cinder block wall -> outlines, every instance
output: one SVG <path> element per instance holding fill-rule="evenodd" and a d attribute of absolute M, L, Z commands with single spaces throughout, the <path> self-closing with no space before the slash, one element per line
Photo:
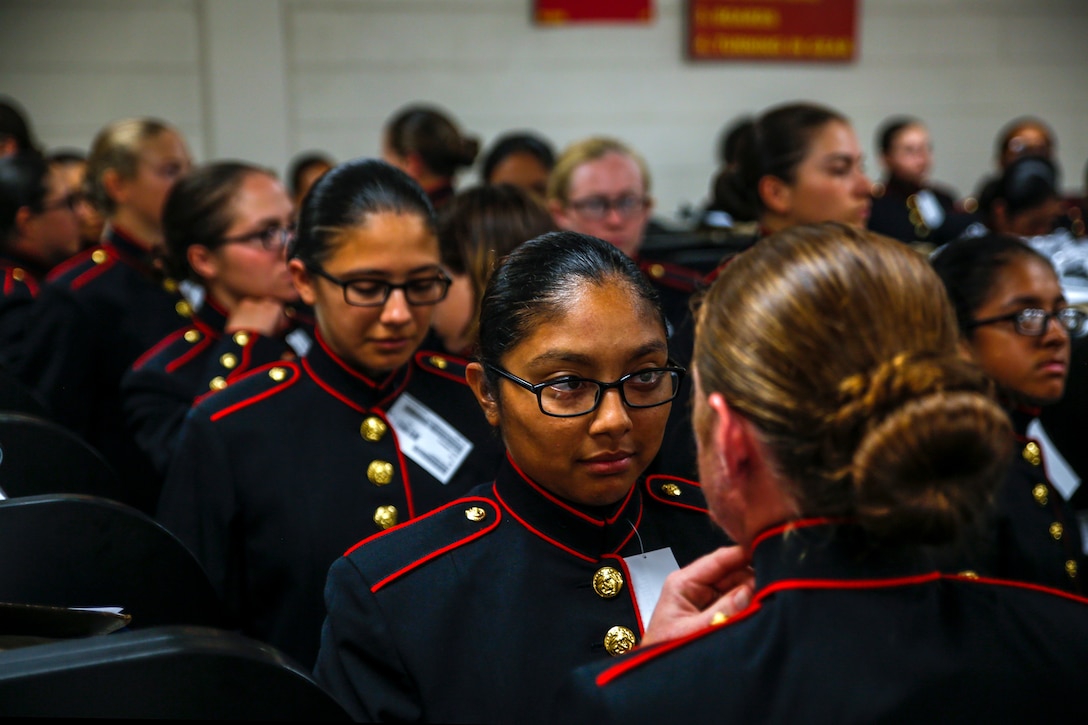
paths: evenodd
<path fill-rule="evenodd" d="M 656 0 L 656 20 L 645 26 L 600 25 L 542 28 L 531 23 L 531 0 L 0 0 L 0 92 L 14 96 L 27 108 L 45 145 L 86 147 L 96 130 L 111 119 L 140 113 L 160 116 L 180 126 L 198 159 L 246 158 L 283 171 L 292 153 L 319 148 L 341 159 L 378 153 L 382 123 L 401 104 L 422 99 L 442 105 L 485 144 L 508 128 L 533 128 L 560 145 L 589 133 L 606 132 L 627 140 L 645 154 L 654 174 L 659 213 L 666 218 L 705 200 L 718 133 L 731 118 L 787 100 L 814 99 L 835 106 L 853 119 L 875 175 L 873 131 L 885 116 L 903 111 L 923 117 L 932 128 L 937 154 L 936 177 L 967 195 L 993 166 L 992 149 L 997 129 L 1014 115 L 1039 114 L 1055 128 L 1066 190 L 1080 193 L 1088 154 L 1088 96 L 1083 79 L 1088 63 L 1088 3 L 1083 0 L 860 0 L 860 59 L 849 65 L 802 65 L 790 63 L 688 63 L 683 52 L 685 0 Z"/>

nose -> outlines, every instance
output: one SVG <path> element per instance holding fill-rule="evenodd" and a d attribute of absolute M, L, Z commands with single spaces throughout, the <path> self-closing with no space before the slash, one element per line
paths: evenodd
<path fill-rule="evenodd" d="M 1046 321 L 1046 327 L 1040 340 L 1045 344 L 1060 344 L 1069 345 L 1071 337 L 1069 331 L 1059 320 L 1056 316 L 1049 316 Z"/>
<path fill-rule="evenodd" d="M 412 315 L 403 289 L 393 289 L 382 308 L 381 323 L 391 326 L 397 326 L 402 325 L 411 320 Z"/>
<path fill-rule="evenodd" d="M 863 169 L 859 166 L 855 175 L 855 182 L 854 191 L 856 196 L 861 197 L 870 197 L 873 183 Z"/>
<path fill-rule="evenodd" d="M 622 398 L 619 389 L 609 389 L 604 391 L 599 406 L 593 414 L 593 420 L 590 427 L 590 433 L 617 436 L 624 434 L 633 426 L 628 409 Z"/>

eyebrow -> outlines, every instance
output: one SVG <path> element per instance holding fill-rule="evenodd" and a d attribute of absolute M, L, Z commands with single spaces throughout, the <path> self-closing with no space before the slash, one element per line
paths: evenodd
<path fill-rule="evenodd" d="M 1045 305 L 1044 299 L 1036 296 L 1024 295 L 1012 299 L 1005 302 L 1003 306 L 1008 307 L 1016 306 L 1019 307 L 1041 307 Z M 1068 302 L 1064 295 L 1059 295 L 1052 300 L 1055 305 Z"/>
<path fill-rule="evenodd" d="M 527 361 L 530 367 L 541 363 L 558 361 L 584 365 L 590 365 L 595 361 L 593 356 L 570 350 L 557 349 L 545 352 Z M 655 353 L 667 351 L 667 344 L 663 341 L 655 341 L 641 346 L 631 353 L 628 359 L 633 360 Z"/>

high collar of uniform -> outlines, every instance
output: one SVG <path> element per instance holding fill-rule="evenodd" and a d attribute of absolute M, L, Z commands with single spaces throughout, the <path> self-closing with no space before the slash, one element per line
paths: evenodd
<path fill-rule="evenodd" d="M 885 194 L 905 198 L 922 190 L 924 187 L 919 185 L 915 182 L 906 180 L 896 176 L 892 175 L 884 182 Z"/>
<path fill-rule="evenodd" d="M 579 557 L 596 561 L 601 555 L 619 552 L 636 534 L 643 512 L 640 483 L 636 484 L 622 501 L 606 510 L 592 509 L 568 502 L 551 493 L 529 478 L 507 455 L 496 478 L 495 492 L 503 507 L 523 525 L 539 537 L 560 548 Z"/>
<path fill-rule="evenodd" d="M 1013 426 L 1014 432 L 1017 436 L 1022 438 L 1027 436 L 1027 431 L 1031 422 L 1039 416 L 1040 410 L 1038 407 L 1021 404 L 1012 404 L 1005 400 L 1004 406 L 1009 416 Z"/>
<path fill-rule="evenodd" d="M 226 326 L 228 316 L 224 307 L 209 293 L 205 297 L 203 303 L 194 314 L 194 321 L 206 326 L 210 330 L 217 334 L 222 334 Z"/>
<path fill-rule="evenodd" d="M 406 386 L 411 376 L 413 363 L 408 363 L 376 380 L 355 369 L 330 349 L 317 331 L 314 344 L 303 361 L 303 365 L 317 384 L 349 406 L 355 408 L 361 412 L 374 407 L 383 408 L 394 400 Z"/>
<path fill-rule="evenodd" d="M 849 580 L 858 581 L 906 578 L 932 573 L 935 569 L 931 558 L 910 547 L 888 547 L 879 545 L 857 525 L 845 521 L 818 518 L 796 520 L 770 528 L 757 536 L 752 545 L 752 563 L 756 576 L 756 592 L 780 582 L 789 581 Z"/>
<path fill-rule="evenodd" d="M 112 248 L 124 261 L 146 273 L 161 276 L 156 263 L 157 255 L 140 243 L 134 235 L 121 228 L 111 225 L 104 236 L 102 244 Z"/>

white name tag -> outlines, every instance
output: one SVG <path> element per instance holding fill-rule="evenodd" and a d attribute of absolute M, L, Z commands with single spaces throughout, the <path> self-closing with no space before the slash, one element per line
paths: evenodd
<path fill-rule="evenodd" d="M 473 444 L 459 432 L 433 411 L 409 394 L 403 392 L 386 414 L 397 435 L 402 452 L 442 483 L 447 484 L 454 473 L 472 450 Z"/>
<path fill-rule="evenodd" d="M 936 197 L 930 190 L 921 190 L 916 195 L 916 207 L 922 219 L 930 229 L 937 229 L 944 223 L 945 217 L 944 211 Z"/>
<path fill-rule="evenodd" d="M 313 341 L 309 334 L 300 328 L 297 328 L 286 335 L 284 339 L 296 354 L 300 357 L 305 357 L 312 346 Z"/>
<path fill-rule="evenodd" d="M 680 569 L 670 548 L 666 547 L 655 551 L 629 556 L 624 559 L 630 573 L 632 590 L 639 609 L 644 631 L 648 626 L 649 622 L 658 601 L 665 579 L 670 573 Z"/>

